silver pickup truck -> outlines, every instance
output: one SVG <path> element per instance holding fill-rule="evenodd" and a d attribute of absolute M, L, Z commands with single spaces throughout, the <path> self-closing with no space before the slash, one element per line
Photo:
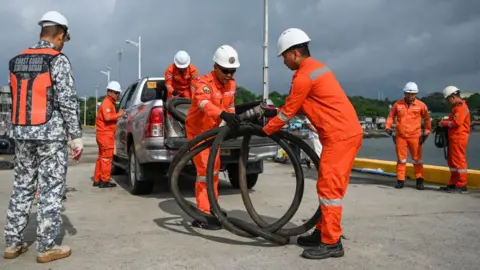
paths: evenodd
<path fill-rule="evenodd" d="M 115 145 L 112 174 L 127 173 L 129 193 L 136 195 L 151 193 L 156 179 L 165 179 L 170 163 L 179 148 L 188 141 L 183 134 L 178 135 L 178 125 L 184 132 L 184 127 L 179 122 L 175 123 L 176 128 L 172 126 L 172 121 L 167 121 L 166 99 L 167 93 L 163 77 L 148 77 L 135 81 L 123 91 L 118 107 L 126 112 L 117 121 L 117 129 L 115 135 Z M 272 139 L 253 136 L 250 143 L 250 149 L 247 167 L 247 184 L 250 189 L 256 184 L 259 174 L 263 172 L 263 159 L 276 157 L 277 147 Z M 241 138 L 222 142 L 220 155 L 221 159 L 221 171 L 226 171 L 232 187 L 239 188 L 238 169 L 238 162 L 241 143 Z M 237 115 L 253 107 L 256 103 L 236 105 Z M 186 114 L 190 105 L 182 105 L 178 109 Z M 185 169 L 195 175 L 195 169 L 192 163 Z"/>

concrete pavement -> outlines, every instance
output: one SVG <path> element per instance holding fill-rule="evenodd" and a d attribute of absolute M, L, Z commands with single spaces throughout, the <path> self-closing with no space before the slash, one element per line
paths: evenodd
<path fill-rule="evenodd" d="M 13 260 L 0 259 L 0 269 L 213 269 L 317 269 L 321 268 L 354 269 L 477 269 L 480 264 L 480 193 L 460 194 L 445 194 L 434 190 L 432 185 L 423 191 L 414 190 L 411 185 L 401 190 L 394 189 L 392 179 L 358 173 L 354 173 L 345 200 L 343 226 L 347 240 L 343 240 L 346 253 L 344 258 L 318 261 L 300 258 L 302 248 L 296 245 L 295 236 L 289 245 L 279 247 L 258 239 L 250 239 L 238 237 L 225 230 L 211 232 L 189 227 L 190 218 L 186 216 L 176 204 L 165 184 L 158 184 L 153 195 L 139 197 L 130 195 L 121 187 L 110 189 L 93 188 L 91 180 L 94 164 L 90 161 L 83 160 L 80 164 L 72 163 L 68 173 L 67 188 L 68 201 L 64 203 L 63 224 L 59 241 L 71 246 L 73 251 L 71 257 L 44 265 L 35 263 L 35 242 L 28 252 Z M 285 212 L 293 197 L 294 185 L 292 166 L 266 162 L 265 169 L 251 195 L 257 211 L 268 219 L 277 218 Z M 306 187 L 302 205 L 291 222 L 298 223 L 312 215 L 318 205 L 315 186 L 316 171 L 307 171 Z M 240 194 L 225 181 L 220 184 L 220 203 L 230 216 L 249 218 L 243 206 Z M 12 171 L 0 171 L 0 224 L 3 228 L 5 213 L 11 192 L 13 175 Z M 35 205 L 32 209 L 31 222 L 25 232 L 25 239 L 31 242 L 35 241 L 36 220 Z M 194 183 L 185 179 L 181 187 L 187 197 L 194 202 Z M 115 176 L 116 181 L 120 183 L 125 180 L 123 176 Z M 95 151 L 87 149 L 86 153 L 95 156 Z M 0 243 L 4 247 L 3 236 Z"/>

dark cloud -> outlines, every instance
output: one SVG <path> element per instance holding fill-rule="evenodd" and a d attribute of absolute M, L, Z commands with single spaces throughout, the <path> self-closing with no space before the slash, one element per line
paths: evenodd
<path fill-rule="evenodd" d="M 304 29 L 312 39 L 311 49 L 313 56 L 329 65 L 335 72 L 348 94 L 376 97 L 381 90 L 386 97 L 396 98 L 401 95 L 400 90 L 407 81 L 417 81 L 422 93 L 438 91 L 448 84 L 454 84 L 468 92 L 478 92 L 480 81 L 480 38 L 480 1 L 470 0 L 455 1 L 439 0 L 414 1 L 356 0 L 270 0 L 269 50 L 270 89 L 287 93 L 292 72 L 285 67 L 282 60 L 276 57 L 276 42 L 280 33 L 288 27 L 298 27 Z M 5 68 L 0 84 L 7 84 L 7 60 L 37 40 L 39 29 L 36 23 L 44 12 L 51 9 L 59 10 L 67 16 L 71 25 L 72 40 L 64 49 L 73 64 L 79 95 L 94 95 L 94 85 L 99 84 L 102 92 L 108 78 L 99 71 L 111 67 L 111 79 L 118 79 L 119 70 L 117 51 L 123 49 L 120 81 L 124 86 L 137 78 L 137 48 L 125 43 L 125 39 L 136 40 L 141 34 L 143 56 L 142 75 L 162 76 L 165 69 L 172 61 L 174 53 L 181 49 L 189 52 L 195 65 L 205 74 L 212 68 L 212 54 L 217 47 L 223 44 L 230 44 L 238 50 L 241 64 L 237 77 L 238 84 L 258 93 L 262 92 L 263 1 L 254 0 L 232 1 L 204 0 L 200 1 L 182 0 L 175 1 L 131 0 L 38 1 L 25 0 L 21 1 L 7 1 L 0 6 L 1 42 L 4 46 L 0 59 Z"/>

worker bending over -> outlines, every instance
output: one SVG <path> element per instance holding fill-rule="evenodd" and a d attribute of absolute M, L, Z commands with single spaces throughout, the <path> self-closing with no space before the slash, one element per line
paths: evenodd
<path fill-rule="evenodd" d="M 186 118 L 186 131 L 187 139 L 190 140 L 204 132 L 210 130 L 219 126 L 223 119 L 230 128 L 234 129 L 240 122 L 239 118 L 235 113 L 235 106 L 234 101 L 236 89 L 236 83 L 234 77 L 235 70 L 240 66 L 237 51 L 228 45 L 221 45 L 215 52 L 213 58 L 214 64 L 213 71 L 201 77 L 196 84 L 193 94 L 191 106 Z M 206 175 L 208 159 L 210 152 L 210 148 L 207 148 L 195 156 L 193 159 L 197 174 L 195 186 L 195 193 L 198 209 L 205 213 L 210 214 L 210 206 L 207 192 L 206 181 Z M 191 226 L 214 230 L 221 229 L 221 225 L 217 220 L 206 223 L 198 220 L 194 220 Z M 218 184 L 220 165 L 219 151 L 215 159 L 214 174 L 214 186 L 215 196 L 218 201 Z"/>
<path fill-rule="evenodd" d="M 467 185 L 467 169 L 466 150 L 471 127 L 470 125 L 471 121 L 470 111 L 465 101 L 460 96 L 460 90 L 454 86 L 448 86 L 443 90 L 443 94 L 446 100 L 453 108 L 447 120 L 443 120 L 438 123 L 439 127 L 448 127 L 448 164 L 451 173 L 449 185 L 440 188 L 441 190 L 449 192 L 466 193 L 468 192 Z"/>
<path fill-rule="evenodd" d="M 98 146 L 98 157 L 96 162 L 93 187 L 107 188 L 116 187 L 116 184 L 110 182 L 111 176 L 111 171 L 115 140 L 115 135 L 117 119 L 123 115 L 123 110 L 121 109 L 117 113 L 115 107 L 115 101 L 119 98 L 121 91 L 121 85 L 116 81 L 111 81 L 107 86 L 107 95 L 99 107 L 96 119 L 96 139 Z"/>
<path fill-rule="evenodd" d="M 291 28 L 282 33 L 277 44 L 278 56 L 283 55 L 284 63 L 290 70 L 296 70 L 293 76 L 291 90 L 281 111 L 263 129 L 267 135 L 274 133 L 280 129 L 301 110 L 311 122 L 318 132 L 319 138 L 323 147 L 321 155 L 317 185 L 317 190 L 322 216 L 314 232 L 310 235 L 297 238 L 298 244 L 306 246 L 315 246 L 315 248 L 305 250 L 302 255 L 307 258 L 316 259 L 323 259 L 329 257 L 343 257 L 344 252 L 340 237 L 342 233 L 341 225 L 342 207 L 342 200 L 345 194 L 354 160 L 361 147 L 363 136 L 363 131 L 354 108 L 338 82 L 334 74 L 325 64 L 310 57 L 308 45 L 311 39 L 301 29 Z"/>
<path fill-rule="evenodd" d="M 395 102 L 387 118 L 386 125 L 386 132 L 391 135 L 392 133 L 392 125 L 396 117 L 396 136 L 395 141 L 397 157 L 397 180 L 395 188 L 403 188 L 406 176 L 407 150 L 409 150 L 413 161 L 414 170 L 416 181 L 416 187 L 419 191 L 424 189 L 422 153 L 422 143 L 430 133 L 431 129 L 431 119 L 426 104 L 416 98 L 419 91 L 417 85 L 413 82 L 407 82 L 403 89 L 405 97 Z M 424 120 L 424 134 L 422 137 L 422 120 Z"/>
<path fill-rule="evenodd" d="M 191 63 L 189 54 L 184 51 L 178 51 L 174 57 L 174 63 L 168 66 L 165 72 L 165 82 L 167 89 L 167 100 L 174 96 L 183 97 L 191 99 L 192 95 L 192 88 L 198 80 L 199 74 L 197 68 Z"/>

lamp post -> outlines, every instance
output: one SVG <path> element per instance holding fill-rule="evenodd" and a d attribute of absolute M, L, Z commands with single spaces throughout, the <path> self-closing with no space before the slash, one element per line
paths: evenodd
<path fill-rule="evenodd" d="M 87 103 L 87 97 L 85 96 L 83 97 L 84 101 L 84 126 L 86 126 L 86 119 Z"/>
<path fill-rule="evenodd" d="M 127 39 L 126 42 L 126 43 L 131 44 L 137 47 L 138 49 L 138 79 L 141 79 L 141 36 L 138 37 L 138 42 L 135 42 Z"/>
<path fill-rule="evenodd" d="M 98 90 L 99 86 L 98 83 L 95 87 L 95 98 L 96 96 L 95 101 L 95 114 L 97 117 L 97 111 L 98 95 Z"/>
<path fill-rule="evenodd" d="M 268 60 L 268 0 L 264 0 L 264 39 L 263 52 L 264 56 L 263 77 L 263 98 L 265 103 L 269 96 L 269 91 Z"/>
<path fill-rule="evenodd" d="M 120 83 L 121 77 L 121 64 L 123 52 L 123 50 L 121 49 L 117 51 L 119 63 L 118 64 L 118 80 Z"/>

